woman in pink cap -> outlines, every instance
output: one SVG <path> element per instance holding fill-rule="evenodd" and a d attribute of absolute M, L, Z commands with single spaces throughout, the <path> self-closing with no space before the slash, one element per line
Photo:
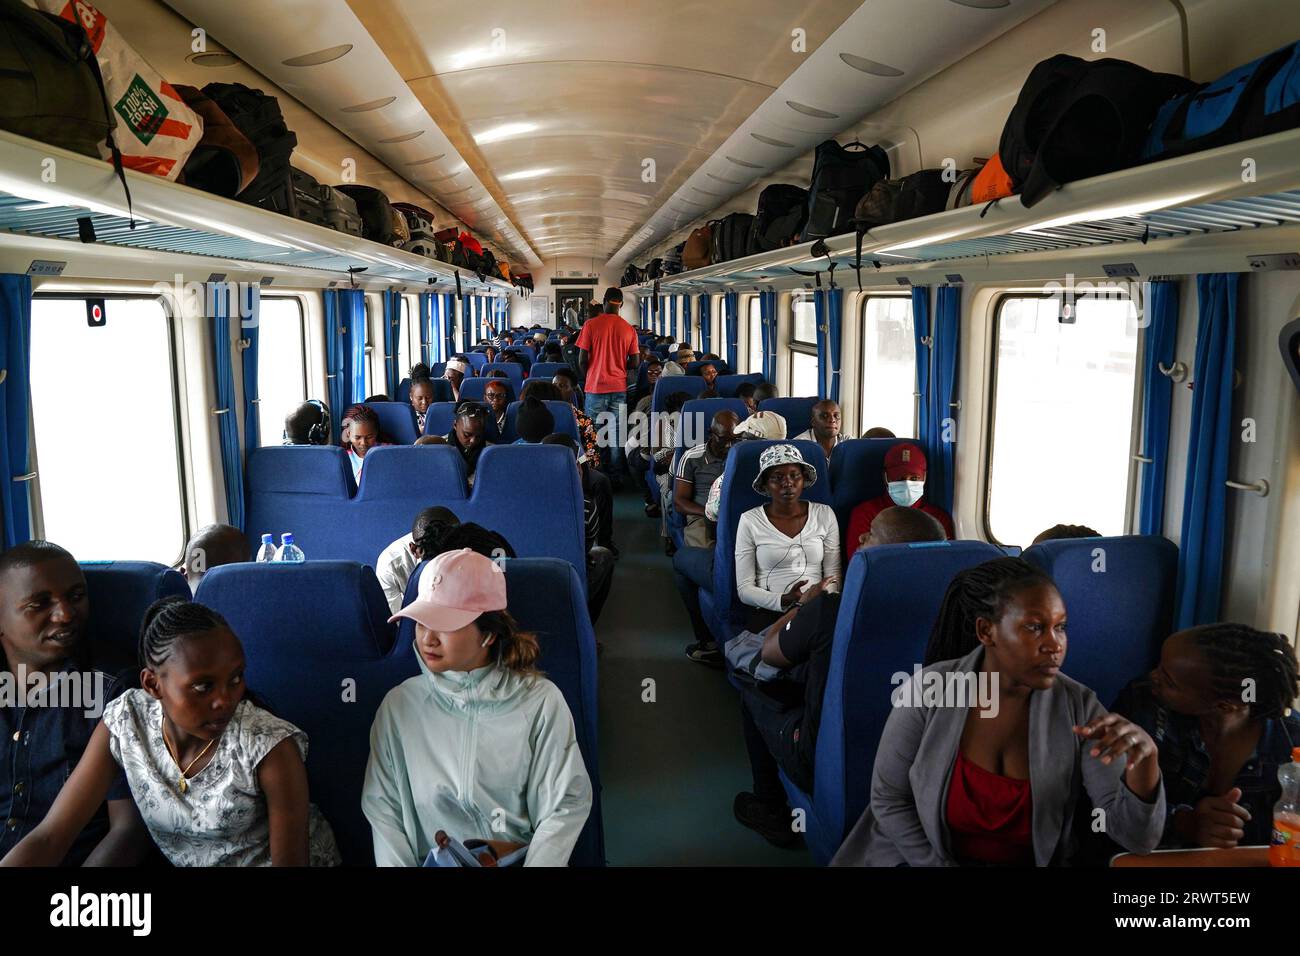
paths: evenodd
<path fill-rule="evenodd" d="M 485 839 L 502 855 L 527 845 L 526 866 L 565 866 L 591 809 L 592 788 L 577 741 L 572 716 L 560 690 L 534 667 L 540 650 L 534 635 L 521 631 L 507 610 L 506 578 L 500 564 L 467 548 L 438 555 L 423 569 L 416 598 L 391 619 L 409 618 L 415 622 L 415 648 L 421 672 L 390 691 L 379 708 L 371 733 L 371 749 L 361 806 L 372 827 L 376 862 L 379 866 L 419 866 L 435 846 L 439 830 L 458 840 Z"/>

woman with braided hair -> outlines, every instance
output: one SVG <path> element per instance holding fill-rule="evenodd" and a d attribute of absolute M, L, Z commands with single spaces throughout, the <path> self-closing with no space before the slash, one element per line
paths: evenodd
<path fill-rule="evenodd" d="M 408 377 L 410 382 L 409 393 L 409 403 L 415 413 L 417 421 L 417 434 L 423 434 L 426 416 L 429 406 L 434 402 L 434 388 L 429 367 L 424 362 L 418 362 L 408 370 Z"/>
<path fill-rule="evenodd" d="M 1300 746 L 1300 722 L 1290 711 L 1300 689 L 1295 649 L 1285 635 L 1260 631 L 1240 623 L 1215 623 L 1179 631 L 1164 640 L 1159 663 L 1145 679 L 1134 681 L 1122 692 L 1116 706 L 1148 731 L 1158 746 L 1168 811 L 1161 845 L 1169 847 L 1225 847 L 1268 844 L 1271 838 L 1272 808 L 1281 795 L 1277 767 L 1290 761 L 1292 746 Z"/>
<path fill-rule="evenodd" d="M 1073 814 L 1084 795 L 1104 811 L 1108 836 L 1130 851 L 1147 853 L 1158 844 L 1166 813 L 1157 750 L 1149 735 L 1135 724 L 1103 708 L 1092 691 L 1060 672 L 1067 653 L 1066 609 L 1051 577 L 1020 558 L 1001 558 L 958 573 L 946 591 L 926 655 L 929 666 L 898 686 L 874 762 L 870 804 L 832 861 L 832 865 L 1063 865 L 1074 856 Z"/>
<path fill-rule="evenodd" d="M 339 855 L 330 826 L 308 800 L 305 735 L 297 727 L 270 714 L 247 697 L 242 646 L 223 618 L 212 609 L 174 596 L 155 602 L 145 613 L 138 649 L 142 688 L 127 691 L 106 707 L 103 719 L 45 819 L 3 859 L 6 865 L 55 865 L 102 802 L 120 764 L 151 837 L 170 862 L 177 866 L 269 866 L 338 865 Z"/>

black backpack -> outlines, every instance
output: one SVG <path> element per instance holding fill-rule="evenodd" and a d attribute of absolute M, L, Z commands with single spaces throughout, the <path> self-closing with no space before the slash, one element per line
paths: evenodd
<path fill-rule="evenodd" d="M 944 170 L 939 168 L 921 170 L 900 179 L 880 180 L 856 205 L 854 223 L 860 235 L 872 228 L 944 211 L 953 185 L 943 178 Z"/>
<path fill-rule="evenodd" d="M 394 211 L 385 194 L 377 188 L 355 184 L 345 184 L 334 187 L 349 196 L 354 200 L 362 220 L 362 237 L 385 245 L 392 245 L 396 237 L 394 229 Z"/>
<path fill-rule="evenodd" d="M 253 205 L 289 204 L 286 192 L 291 192 L 290 157 L 297 144 L 296 135 L 286 126 L 277 99 L 243 84 L 212 82 L 203 87 L 202 92 L 212 100 L 238 130 L 252 143 L 258 154 L 258 172 L 256 178 L 235 198 Z"/>
<path fill-rule="evenodd" d="M 755 216 L 747 213 L 735 212 L 727 215 L 720 221 L 714 234 L 717 238 L 716 249 L 718 256 L 713 262 L 723 262 L 743 257 L 750 254 L 749 244 Z"/>
<path fill-rule="evenodd" d="M 752 225 L 752 234 L 748 244 L 752 253 L 764 252 L 790 245 L 799 235 L 805 225 L 808 208 L 808 190 L 789 184 L 772 184 L 763 189 L 758 198 L 757 209 Z"/>
<path fill-rule="evenodd" d="M 853 229 L 852 220 L 857 202 L 876 182 L 889 177 L 890 167 L 887 153 L 879 146 L 866 147 L 858 143 L 843 148 L 835 140 L 827 140 L 817 146 L 809 195 L 808 216 L 800 236 L 800 242 L 847 233 Z"/>
<path fill-rule="evenodd" d="M 1166 102 L 1158 110 L 1141 152 L 1142 161 L 1160 160 L 1290 129 L 1300 125 L 1300 42 L 1296 42 L 1238 68 L 1213 81 Z"/>
<path fill-rule="evenodd" d="M 1040 62 L 1032 69 L 1004 126 L 999 147 L 999 157 L 1024 207 L 1031 207 L 1062 184 L 1119 170 L 1136 164 L 1146 134 L 1162 102 L 1195 88 L 1195 84 L 1180 76 L 1153 72 L 1130 62 L 1108 58 L 1089 62 L 1063 53 Z"/>
<path fill-rule="evenodd" d="M 478 274 L 480 278 L 491 276 L 499 276 L 500 274 L 497 268 L 497 261 L 493 253 L 485 249 L 479 258 Z"/>

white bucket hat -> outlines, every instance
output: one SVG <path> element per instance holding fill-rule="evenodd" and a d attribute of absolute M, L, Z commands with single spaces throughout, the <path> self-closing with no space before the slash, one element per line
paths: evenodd
<path fill-rule="evenodd" d="M 780 440 L 787 438 L 787 424 L 784 417 L 774 412 L 761 410 L 750 415 L 739 423 L 734 430 L 734 435 L 757 439 Z"/>
<path fill-rule="evenodd" d="M 763 484 L 766 472 L 771 468 L 784 465 L 796 464 L 801 466 L 805 476 L 805 488 L 816 483 L 817 472 L 814 466 L 808 463 L 794 445 L 782 443 L 770 446 L 761 453 L 759 461 L 759 471 L 752 485 L 755 492 L 768 496 Z"/>

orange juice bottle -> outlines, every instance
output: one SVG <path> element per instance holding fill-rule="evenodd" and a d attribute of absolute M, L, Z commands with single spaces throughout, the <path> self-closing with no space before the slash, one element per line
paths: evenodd
<path fill-rule="evenodd" d="M 1300 867 L 1300 746 L 1292 749 L 1292 762 L 1279 767 L 1278 776 L 1282 786 L 1282 796 L 1274 806 L 1272 839 L 1269 851 L 1269 864 L 1276 867 Z"/>

